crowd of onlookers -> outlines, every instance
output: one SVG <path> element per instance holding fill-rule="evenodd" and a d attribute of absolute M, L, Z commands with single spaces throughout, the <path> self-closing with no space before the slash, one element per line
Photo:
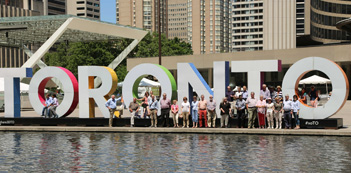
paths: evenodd
<path fill-rule="evenodd" d="M 182 103 L 178 105 L 176 100 L 171 101 L 164 93 L 159 100 L 150 92 L 146 92 L 143 98 L 139 99 L 135 98 L 129 105 L 128 109 L 131 114 L 131 127 L 133 127 L 135 117 L 139 117 L 139 110 L 143 108 L 143 118 L 149 117 L 151 122 L 151 127 L 170 127 L 170 114 L 173 120 L 173 127 L 193 128 L 204 127 L 216 128 L 216 117 L 217 119 L 216 109 L 219 109 L 220 115 L 220 127 L 224 128 L 227 127 L 230 119 L 237 119 L 237 128 L 243 128 L 247 121 L 247 128 L 255 128 L 256 118 L 258 121 L 258 128 L 281 129 L 283 121 L 286 129 L 294 128 L 299 130 L 300 126 L 299 117 L 300 103 L 307 104 L 307 97 L 309 97 L 311 107 L 317 107 L 319 99 L 318 93 L 313 85 L 307 94 L 306 89 L 302 88 L 298 95 L 293 95 L 292 98 L 288 95 L 283 96 L 282 90 L 280 86 L 275 87 L 268 87 L 263 83 L 260 93 L 248 92 L 246 86 L 241 87 L 237 86 L 235 91 L 228 85 L 226 95 L 218 105 L 211 94 L 207 100 L 202 94 L 199 98 L 194 95 L 192 99 L 184 97 Z M 114 111 L 123 109 L 123 104 L 119 107 L 116 105 L 118 100 L 123 101 L 121 97 L 116 99 L 114 95 L 106 102 L 106 106 L 110 111 L 110 126 L 112 126 L 112 119 L 114 115 Z M 178 122 L 180 118 L 184 121 L 182 123 Z M 294 127 L 292 122 L 293 118 L 295 120 Z M 158 119 L 158 111 L 161 112 Z M 189 124 L 191 119 L 192 126 Z"/>

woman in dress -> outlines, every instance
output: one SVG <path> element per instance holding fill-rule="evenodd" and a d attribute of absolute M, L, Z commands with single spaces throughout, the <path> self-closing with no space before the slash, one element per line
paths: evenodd
<path fill-rule="evenodd" d="M 261 95 L 260 98 L 261 99 L 257 101 L 256 105 L 258 114 L 258 118 L 259 128 L 265 128 L 265 115 L 266 109 L 265 111 L 266 106 L 266 102 L 263 98 L 263 95 Z"/>
<path fill-rule="evenodd" d="M 150 115 L 149 106 L 149 93 L 150 92 L 146 91 L 143 98 L 141 99 L 137 99 L 140 101 L 142 101 L 141 105 L 143 108 L 144 116 L 143 114 L 145 120 L 146 118 L 146 117 Z"/>
<path fill-rule="evenodd" d="M 184 96 L 183 101 L 181 105 L 181 111 L 183 118 L 183 128 L 187 127 L 188 129 L 189 127 L 189 120 L 190 108 L 190 104 L 187 100 L 187 97 L 185 97 Z"/>
<path fill-rule="evenodd" d="M 276 97 L 275 100 L 274 106 L 273 108 L 274 116 L 276 124 L 276 128 L 274 129 L 281 129 L 282 121 L 283 105 L 282 100 L 278 97 Z"/>
<path fill-rule="evenodd" d="M 193 100 L 191 104 L 192 108 L 192 116 L 193 128 L 197 128 L 198 124 L 198 105 L 199 101 L 198 103 L 197 98 L 196 96 L 193 96 Z"/>
<path fill-rule="evenodd" d="M 273 129 L 274 127 L 274 123 L 273 119 L 274 117 L 273 112 L 274 102 L 273 104 L 271 98 L 269 98 L 267 99 L 266 108 L 266 115 L 268 123 L 268 129 Z"/>

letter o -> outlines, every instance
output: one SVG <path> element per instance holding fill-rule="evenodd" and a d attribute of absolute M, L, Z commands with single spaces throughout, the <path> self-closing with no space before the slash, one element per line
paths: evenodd
<path fill-rule="evenodd" d="M 307 73 L 314 70 L 318 70 L 325 73 L 330 79 L 332 83 L 333 89 L 333 94 L 325 105 L 317 108 L 313 108 L 304 104 L 300 104 L 300 117 L 306 119 L 322 119 L 327 118 L 338 112 L 342 108 L 346 101 L 348 96 L 349 90 L 349 83 L 346 75 L 339 65 L 332 61 L 324 58 L 318 57 L 308 57 L 300 60 L 291 66 L 285 75 L 282 83 L 283 91 L 284 95 L 288 94 L 291 96 L 295 94 L 297 95 L 297 88 L 299 84 L 300 79 Z"/>
<path fill-rule="evenodd" d="M 123 91 L 122 89 L 123 98 L 127 107 L 129 106 L 129 104 L 133 99 L 133 97 L 137 97 L 139 84 L 143 77 L 146 77 L 147 75 L 151 75 L 157 78 L 161 85 L 162 89 L 162 93 L 166 93 L 167 94 L 167 98 L 171 99 L 173 97 L 171 96 L 176 96 L 177 86 L 174 78 L 168 69 L 160 65 L 154 64 L 150 64 L 146 63 L 148 64 L 141 64 L 136 66 L 128 72 L 123 83 Z"/>
<path fill-rule="evenodd" d="M 45 87 L 47 83 L 50 79 L 54 77 L 58 79 L 62 84 L 64 91 L 64 98 L 60 105 L 58 106 L 56 111 L 59 117 L 63 117 L 67 116 L 72 113 L 75 109 L 78 103 L 78 83 L 76 77 L 68 70 L 62 67 L 46 67 L 36 72 L 31 80 L 29 90 L 29 99 L 32 106 L 37 113 L 41 115 L 45 102 Z"/>

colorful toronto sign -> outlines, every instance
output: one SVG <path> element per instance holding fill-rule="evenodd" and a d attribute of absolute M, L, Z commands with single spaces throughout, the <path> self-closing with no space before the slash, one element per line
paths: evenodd
<path fill-rule="evenodd" d="M 109 118 L 109 113 L 104 104 L 111 94 L 116 90 L 118 81 L 117 75 L 111 68 L 96 66 L 80 66 L 78 69 L 78 82 L 74 75 L 68 70 L 62 67 L 46 67 L 36 72 L 33 77 L 31 68 L 4 68 L 0 69 L 0 77 L 5 77 L 5 117 L 12 118 L 12 117 L 19 118 L 21 113 L 20 110 L 20 78 L 28 77 L 32 77 L 29 90 L 29 99 L 35 111 L 40 115 L 44 105 L 45 100 L 44 93 L 46 83 L 53 77 L 57 78 L 62 84 L 64 91 L 64 98 L 61 104 L 57 108 L 57 114 L 61 117 L 69 116 L 79 104 L 79 118 L 95 118 L 95 103 L 105 118 Z M 140 64 L 131 69 L 127 75 L 123 83 L 122 93 L 127 107 L 134 97 L 137 97 L 139 83 L 144 76 L 151 75 L 157 78 L 161 85 L 162 93 L 166 93 L 168 98 L 177 99 L 180 105 L 183 97 L 191 98 L 193 91 L 200 95 L 204 95 L 207 99 L 212 94 L 217 103 L 221 102 L 222 98 L 225 97 L 226 88 L 229 84 L 229 76 L 230 72 L 241 73 L 246 71 L 248 78 L 248 84 L 249 92 L 255 92 L 258 98 L 260 92 L 262 72 L 277 72 L 281 71 L 281 60 L 257 60 L 255 61 L 232 61 L 230 70 L 228 61 L 217 61 L 213 62 L 213 69 L 214 87 L 212 91 L 193 63 L 177 63 L 177 83 L 170 71 L 161 65 L 153 64 Z M 331 80 L 333 87 L 333 93 L 329 100 L 324 106 L 313 108 L 302 103 L 300 113 L 300 117 L 306 119 L 322 119 L 327 118 L 338 112 L 343 106 L 347 99 L 349 91 L 349 83 L 346 75 L 339 65 L 327 59 L 318 57 L 309 57 L 300 60 L 291 66 L 284 77 L 282 86 L 284 95 L 297 95 L 297 89 L 300 79 L 307 73 L 314 70 L 318 70 L 325 73 Z M 102 83 L 99 87 L 94 86 L 94 78 L 100 77 Z"/>

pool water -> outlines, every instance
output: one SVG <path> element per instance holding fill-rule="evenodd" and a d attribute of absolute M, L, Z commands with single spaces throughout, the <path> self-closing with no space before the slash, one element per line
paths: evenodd
<path fill-rule="evenodd" d="M 7 132 L 0 132 L 0 171 L 17 172 L 45 172 L 49 171 L 76 172 L 80 171 L 99 172 L 212 172 L 298 172 L 333 172 L 338 171 L 349 172 L 351 168 L 351 137 L 278 136 L 238 135 L 179 134 L 122 133 L 45 133 L 25 132 L 21 133 Z"/>

